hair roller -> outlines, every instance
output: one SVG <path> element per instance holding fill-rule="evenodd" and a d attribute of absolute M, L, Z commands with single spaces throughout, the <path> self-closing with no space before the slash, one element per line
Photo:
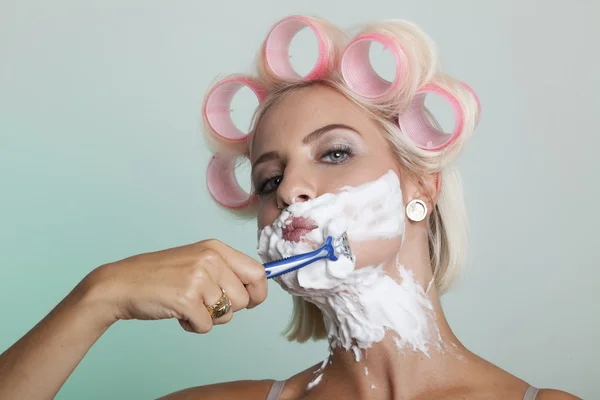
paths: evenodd
<path fill-rule="evenodd" d="M 273 26 L 263 44 L 262 57 L 259 61 L 259 75 L 267 81 L 276 83 L 282 81 L 309 80 L 326 78 L 339 62 L 341 50 L 335 44 L 345 43 L 345 34 L 332 24 L 320 18 L 294 15 L 284 18 Z M 289 58 L 289 48 L 295 35 L 304 28 L 309 28 L 316 37 L 318 44 L 318 58 L 312 70 L 307 75 L 302 76 L 294 70 Z"/>
<path fill-rule="evenodd" d="M 348 87 L 361 97 L 373 100 L 386 100 L 399 90 L 402 78 L 406 71 L 406 57 L 401 47 L 396 43 L 390 37 L 376 33 L 361 34 L 351 42 L 344 51 L 341 62 L 341 70 L 342 76 Z M 395 60 L 396 70 L 394 81 L 390 82 L 380 76 L 374 69 L 371 63 L 369 56 L 370 47 L 373 42 L 381 43 L 385 49 L 391 51 Z"/>
<path fill-rule="evenodd" d="M 207 168 L 207 184 L 210 194 L 217 203 L 226 208 L 233 210 L 238 210 L 243 209 L 249 206 L 257 199 L 256 195 L 249 193 L 242 189 L 235 175 L 235 169 L 240 156 L 217 153 L 212 157 Z"/>
<path fill-rule="evenodd" d="M 256 96 L 260 104 L 266 95 L 265 91 L 256 79 L 241 75 L 231 75 L 214 85 L 205 98 L 203 110 L 203 119 L 208 132 L 213 140 L 217 140 L 217 146 L 220 151 L 243 153 L 246 149 L 246 143 L 248 136 L 248 132 L 244 132 L 236 127 L 231 117 L 231 103 L 236 93 L 243 87 L 248 87 Z"/>
<path fill-rule="evenodd" d="M 402 109 L 406 107 L 418 88 L 431 79 L 439 67 L 435 46 L 429 37 L 414 24 L 401 20 L 387 20 L 383 22 L 365 27 L 346 47 L 343 52 L 341 62 L 341 74 L 347 86 L 358 95 L 379 104 L 394 105 L 394 110 Z M 378 43 L 382 45 L 385 51 L 391 52 L 395 62 L 395 76 L 391 82 L 381 77 L 374 69 L 369 56 L 370 49 L 373 43 Z"/>
<path fill-rule="evenodd" d="M 473 98 L 477 105 L 477 111 L 476 122 L 478 123 L 480 118 L 481 110 L 481 104 L 478 96 L 476 93 L 470 86 L 463 82 L 460 82 L 471 94 Z"/>
<path fill-rule="evenodd" d="M 419 89 L 405 111 L 398 115 L 398 124 L 401 131 L 419 148 L 431 151 L 441 151 L 448 147 L 462 135 L 464 140 L 472 134 L 478 122 L 480 110 L 480 103 L 475 93 L 470 87 L 463 83 L 446 76 L 437 76 L 432 82 Z M 432 122 L 429 117 L 424 103 L 428 94 L 436 94 L 442 97 L 451 107 L 454 113 L 455 121 L 452 132 L 444 132 L 433 126 Z"/>

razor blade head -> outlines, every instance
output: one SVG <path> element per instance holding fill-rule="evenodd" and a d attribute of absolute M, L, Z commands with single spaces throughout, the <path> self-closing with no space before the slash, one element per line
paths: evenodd
<path fill-rule="evenodd" d="M 355 264 L 355 258 L 351 250 L 348 238 L 346 233 L 344 233 L 334 241 L 334 245 L 335 251 L 337 256 L 343 256 L 349 259 Z"/>

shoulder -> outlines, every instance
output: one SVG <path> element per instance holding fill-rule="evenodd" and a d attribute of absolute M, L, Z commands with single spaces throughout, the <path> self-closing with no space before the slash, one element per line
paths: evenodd
<path fill-rule="evenodd" d="M 526 381 L 521 379 L 490 362 L 472 353 L 472 364 L 477 368 L 468 376 L 478 377 L 474 379 L 480 383 L 472 382 L 473 386 L 469 387 L 469 390 L 464 397 L 468 398 L 476 393 L 476 398 L 495 398 L 500 392 L 504 398 L 522 399 L 525 392 L 531 385 Z M 540 388 L 534 400 L 581 400 L 580 398 L 564 391 L 548 388 Z"/>
<path fill-rule="evenodd" d="M 536 398 L 536 400 L 580 400 L 582 399 L 569 393 L 563 391 L 552 389 L 540 389 Z"/>
<path fill-rule="evenodd" d="M 250 380 L 234 381 L 194 387 L 178 391 L 161 397 L 156 400 L 228 400 L 233 399 L 256 400 L 266 400 L 267 397 L 275 380 L 271 379 L 263 380 Z M 318 363 L 311 367 L 287 379 L 281 398 L 298 398 L 312 378 L 313 372 L 322 363 Z"/>
<path fill-rule="evenodd" d="M 237 398 L 241 398 L 251 400 L 265 400 L 270 390 L 274 380 L 246 380 L 244 381 L 234 381 L 189 388 L 178 391 L 159 398 L 158 400 L 216 400 Z"/>

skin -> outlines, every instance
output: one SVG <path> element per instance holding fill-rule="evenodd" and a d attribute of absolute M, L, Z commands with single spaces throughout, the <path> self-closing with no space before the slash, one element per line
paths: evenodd
<path fill-rule="evenodd" d="M 190 332 L 207 333 L 216 325 L 227 323 L 235 312 L 261 304 L 267 296 L 267 284 L 262 264 L 216 240 L 207 240 L 171 249 L 138 255 L 98 267 L 87 276 L 40 323 L 0 356 L 0 399 L 52 399 L 85 354 L 104 332 L 119 320 L 136 319 L 177 319 L 183 328 Z M 400 176 L 405 203 L 416 197 L 426 202 L 431 211 L 439 186 L 439 176 L 412 178 L 394 156 L 378 127 L 341 95 L 326 87 L 312 86 L 290 95 L 270 108 L 259 122 L 251 153 L 254 184 L 260 191 L 259 227 L 270 225 L 291 201 L 304 201 L 349 185 L 356 185 L 376 179 L 391 169 Z M 433 354 L 428 358 L 419 353 L 398 354 L 389 336 L 369 349 L 366 364 L 357 364 L 350 353 L 336 350 L 320 384 L 307 393 L 306 387 L 320 363 L 290 378 L 280 399 L 344 398 L 363 399 L 522 399 L 528 384 L 470 352 L 456 338 L 446 320 L 436 292 L 433 288 L 428 294 L 436 312 L 436 320 L 444 342 L 456 344 L 456 351 L 451 354 Z M 398 239 L 378 243 L 378 252 L 369 251 L 372 246 L 352 246 L 360 265 L 382 264 L 394 278 L 396 254 L 415 274 L 417 281 L 425 286 L 431 279 L 425 221 L 418 223 L 408 222 L 401 253 Z M 186 389 L 163 397 L 171 400 L 194 399 L 265 399 L 273 380 L 230 382 Z M 205 306 L 216 303 L 221 295 L 220 287 L 224 288 L 232 302 L 232 310 L 220 319 L 212 321 Z M 537 400 L 578 399 L 561 391 L 546 389 L 538 395 Z M 306 141 L 311 132 L 330 124 L 344 124 L 354 129 L 336 128 Z M 259 162 L 267 152 L 271 154 L 265 162 Z M 368 379 L 364 374 L 364 365 L 369 369 Z M 370 390 L 370 384 L 376 384 L 377 390 Z"/>

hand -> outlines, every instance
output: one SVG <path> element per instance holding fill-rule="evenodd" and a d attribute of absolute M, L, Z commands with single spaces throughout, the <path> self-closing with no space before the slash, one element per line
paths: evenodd
<path fill-rule="evenodd" d="M 153 320 L 175 318 L 187 332 L 206 333 L 216 324 L 224 324 L 231 320 L 233 312 L 246 308 L 251 308 L 263 302 L 267 295 L 267 281 L 264 267 L 254 259 L 216 240 L 207 240 L 188 245 L 156 252 L 141 254 L 98 267 L 82 282 L 91 290 L 103 297 L 110 305 L 109 309 L 114 313 L 114 321 L 121 319 Z M 211 318 L 207 306 L 216 304 L 222 296 L 221 288 L 225 290 L 227 296 L 231 302 L 231 310 L 223 316 L 215 319 Z"/>

